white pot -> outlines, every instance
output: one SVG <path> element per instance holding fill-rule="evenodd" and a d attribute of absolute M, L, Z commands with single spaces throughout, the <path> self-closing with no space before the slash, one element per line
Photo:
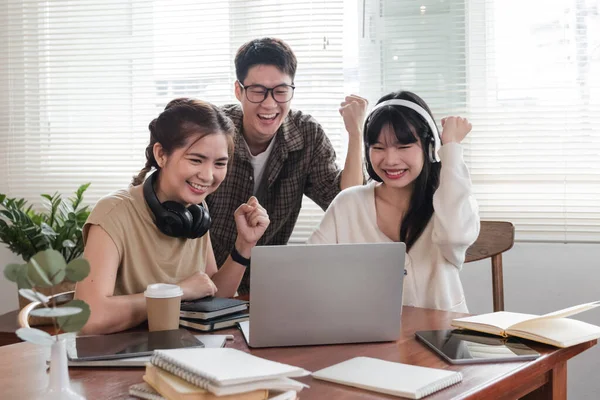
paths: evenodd
<path fill-rule="evenodd" d="M 66 351 L 66 343 L 65 339 L 59 339 L 52 344 L 51 349 L 50 371 L 49 382 L 47 389 L 40 398 L 46 400 L 84 400 L 86 398 L 71 390 Z"/>

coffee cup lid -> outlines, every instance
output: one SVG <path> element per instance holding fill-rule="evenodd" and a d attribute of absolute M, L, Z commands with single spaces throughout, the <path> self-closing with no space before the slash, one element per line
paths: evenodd
<path fill-rule="evenodd" d="M 178 285 L 159 283 L 157 284 L 152 284 L 148 285 L 146 290 L 144 293 L 145 297 L 154 298 L 169 298 L 183 296 L 183 291 Z"/>

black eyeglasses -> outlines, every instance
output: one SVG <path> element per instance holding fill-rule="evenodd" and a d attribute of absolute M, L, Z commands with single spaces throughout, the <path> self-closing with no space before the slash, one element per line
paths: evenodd
<path fill-rule="evenodd" d="M 238 80 L 240 86 L 245 91 L 247 100 L 253 103 L 260 103 L 265 100 L 270 92 L 274 100 L 278 103 L 288 103 L 293 97 L 295 86 L 286 84 L 283 84 L 270 88 L 260 85 L 253 85 L 245 86 Z"/>

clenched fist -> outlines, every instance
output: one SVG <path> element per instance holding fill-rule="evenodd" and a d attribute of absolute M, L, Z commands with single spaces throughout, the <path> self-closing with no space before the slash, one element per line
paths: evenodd
<path fill-rule="evenodd" d="M 452 142 L 460 143 L 472 129 L 472 126 L 468 119 L 456 116 L 450 116 L 442 119 L 441 121 L 443 129 L 441 138 L 442 144 L 446 144 Z"/>
<path fill-rule="evenodd" d="M 240 253 L 245 256 L 246 250 L 250 249 L 255 246 L 258 240 L 262 237 L 270 222 L 267 212 L 259 203 L 256 197 L 252 196 L 247 203 L 240 205 L 234 214 L 237 230 L 237 234 L 236 247 Z"/>
<path fill-rule="evenodd" d="M 339 112 L 343 119 L 346 130 L 351 136 L 361 136 L 366 114 L 366 109 L 369 102 L 365 99 L 356 95 L 351 95 L 346 97 L 339 107 Z"/>

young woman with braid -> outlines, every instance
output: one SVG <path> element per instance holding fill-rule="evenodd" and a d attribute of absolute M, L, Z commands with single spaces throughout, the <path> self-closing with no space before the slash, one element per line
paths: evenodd
<path fill-rule="evenodd" d="M 237 238 L 231 255 L 218 271 L 208 233 L 210 218 L 204 202 L 207 195 L 215 191 L 225 177 L 233 151 L 234 124 L 217 107 L 203 101 L 188 99 L 177 99 L 170 102 L 159 116 L 149 124 L 150 142 L 146 149 L 146 165 L 134 179 L 130 187 L 110 194 L 98 202 L 84 226 L 85 258 L 90 262 L 91 272 L 85 280 L 77 284 L 75 297 L 86 301 L 91 306 L 91 317 L 82 331 L 86 334 L 105 334 L 124 330 L 139 324 L 146 319 L 146 306 L 143 291 L 152 283 L 177 283 L 183 290 L 183 301 L 210 296 L 230 297 L 235 294 L 244 273 L 251 251 L 270 223 L 267 213 L 254 196 L 238 207 L 233 216 L 237 226 Z M 154 173 L 145 177 L 154 168 Z"/>

